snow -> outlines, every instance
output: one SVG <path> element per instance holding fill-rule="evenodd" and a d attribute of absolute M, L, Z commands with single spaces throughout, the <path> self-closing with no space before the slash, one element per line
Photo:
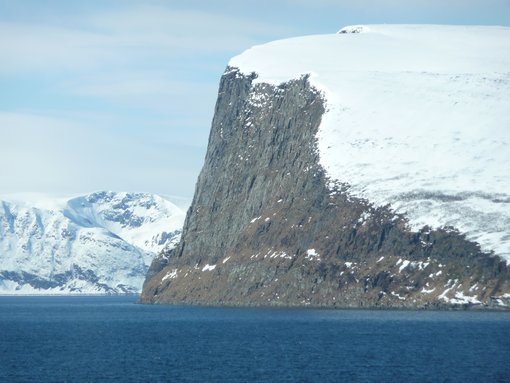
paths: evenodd
<path fill-rule="evenodd" d="M 402 296 L 399 295 L 399 294 L 392 291 L 391 290 L 391 295 L 396 297 L 400 300 L 406 300 L 406 297 Z"/>
<path fill-rule="evenodd" d="M 175 269 L 166 274 L 162 279 L 162 281 L 164 281 L 168 279 L 175 279 L 177 277 L 178 271 L 179 270 Z"/>
<path fill-rule="evenodd" d="M 148 252 L 156 253 L 162 250 L 166 243 L 162 236 L 163 232 L 168 234 L 181 229 L 184 219 L 185 212 L 169 201 L 157 195 L 138 193 L 124 193 L 103 192 L 90 195 L 93 196 L 99 194 L 98 199 L 87 197 L 78 197 L 68 201 L 68 208 L 64 214 L 82 222 L 85 219 L 96 223 L 130 243 Z M 117 213 L 112 213 L 112 209 L 118 209 Z"/>
<path fill-rule="evenodd" d="M 371 217 L 371 213 L 368 211 L 364 212 L 363 212 L 357 222 L 361 224 L 363 224 Z"/>
<path fill-rule="evenodd" d="M 288 259 L 292 259 L 292 256 L 287 255 L 287 253 L 283 251 L 273 251 L 272 249 L 268 249 L 270 250 L 264 255 L 264 259 L 268 258 L 271 259 L 281 258 Z M 256 255 L 255 258 L 257 257 Z"/>
<path fill-rule="evenodd" d="M 135 292 L 140 291 L 147 269 L 154 256 L 165 246 L 173 246 L 179 238 L 185 213 L 167 200 L 151 194 L 137 193 L 98 192 L 86 196 L 53 198 L 49 196 L 30 194 L 3 196 L 0 202 L 0 276 L 0 294 L 54 294 L 83 293 L 94 294 L 110 292 Z M 45 289 L 34 288 L 28 281 L 33 277 L 53 285 Z M 12 281 L 12 273 L 21 278 L 19 282 Z M 54 280 L 54 276 L 59 276 L 60 282 Z"/>
<path fill-rule="evenodd" d="M 315 249 L 308 249 L 307 252 L 307 256 L 310 257 L 316 257 L 320 255 L 316 252 L 316 250 Z"/>
<path fill-rule="evenodd" d="M 46 289 L 41 289 L 35 288 L 29 284 L 20 285 L 14 281 L 8 280 L 4 280 L 0 282 L 0 295 L 22 295 L 33 296 L 50 295 L 54 296 L 69 295 L 104 295 L 106 291 L 99 286 L 89 283 L 83 280 L 78 280 L 70 281 L 60 286 Z"/>
<path fill-rule="evenodd" d="M 203 267 L 202 272 L 209 271 L 211 271 L 215 269 L 216 267 L 216 265 L 211 265 L 207 264 Z"/>
<path fill-rule="evenodd" d="M 399 273 L 403 271 L 402 270 L 406 268 L 410 263 L 410 261 L 406 260 L 405 259 L 402 263 L 402 264 L 399 269 Z"/>
<path fill-rule="evenodd" d="M 249 222 L 252 223 L 253 223 L 262 218 L 261 216 L 254 218 Z"/>
<path fill-rule="evenodd" d="M 243 74 L 258 73 L 257 82 L 277 84 L 309 74 L 311 84 L 323 93 L 328 107 L 317 133 L 320 162 L 330 179 L 348 183 L 352 194 L 369 200 L 379 207 L 389 203 L 396 212 L 407 214 L 412 229 L 418 229 L 427 224 L 432 227 L 453 226 L 481 245 L 483 250 L 492 251 L 510 262 L 510 112 L 510 28 L 480 26 L 396 25 L 346 26 L 344 33 L 301 37 L 277 41 L 254 47 L 231 59 L 229 66 L 239 68 Z"/>
<path fill-rule="evenodd" d="M 455 304 L 481 304 L 481 303 L 476 297 L 468 296 L 465 295 L 461 292 L 456 292 L 454 298 L 449 299 L 449 302 Z"/>
<path fill-rule="evenodd" d="M 420 271 L 424 269 L 427 268 L 430 263 L 431 262 L 426 262 L 420 261 L 418 262 L 411 262 L 411 266 L 414 267 L 418 267 Z"/>
<path fill-rule="evenodd" d="M 458 281 L 457 279 L 451 283 L 453 281 L 450 279 L 444 287 L 446 288 L 443 292 L 438 298 L 447 301 L 445 302 L 450 302 L 452 298 L 448 298 L 447 295 L 451 290 L 455 289 L 456 286 Z"/>
<path fill-rule="evenodd" d="M 307 254 L 305 258 L 311 261 L 313 260 L 316 261 L 320 261 L 320 255 L 316 250 L 312 248 L 307 250 L 306 253 Z"/>

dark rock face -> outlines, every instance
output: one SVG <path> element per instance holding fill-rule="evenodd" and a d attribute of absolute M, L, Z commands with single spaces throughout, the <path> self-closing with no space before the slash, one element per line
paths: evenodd
<path fill-rule="evenodd" d="M 276 86 L 254 83 L 255 75 L 243 76 L 234 68 L 228 68 L 221 81 L 205 164 L 198 180 L 192 205 L 188 212 L 180 244 L 173 250 L 160 254 L 150 267 L 140 301 L 150 303 L 177 303 L 245 305 L 301 305 L 343 307 L 405 307 L 409 308 L 468 307 L 504 307 L 510 288 L 510 272 L 505 262 L 496 257 L 482 253 L 478 245 L 468 241 L 455 230 L 431 230 L 425 226 L 419 233 L 408 230 L 405 218 L 384 207 L 375 208 L 368 201 L 350 196 L 347 185 L 331 183 L 320 166 L 315 137 L 326 106 L 321 94 L 311 87 L 306 77 Z"/>

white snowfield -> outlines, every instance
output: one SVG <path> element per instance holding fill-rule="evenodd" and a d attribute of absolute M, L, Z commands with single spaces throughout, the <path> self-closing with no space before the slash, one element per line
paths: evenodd
<path fill-rule="evenodd" d="M 324 93 L 327 108 L 317 135 L 320 161 L 331 180 L 350 184 L 353 195 L 365 198 L 379 206 L 389 204 L 397 212 L 406 213 L 412 228 L 453 226 L 481 245 L 482 249 L 493 252 L 510 262 L 510 28 L 485 26 L 393 25 L 369 25 L 343 28 L 338 34 L 310 36 L 277 41 L 251 48 L 229 62 L 229 66 L 239 68 L 243 74 L 258 73 L 257 82 L 278 84 L 310 73 L 310 83 Z"/>
<path fill-rule="evenodd" d="M 185 213 L 169 201 L 156 195 L 141 193 L 98 192 L 85 196 L 57 199 L 34 195 L 4 196 L 0 197 L 0 294 L 45 294 L 135 292 L 140 291 L 147 269 L 156 253 L 166 246 L 174 246 L 179 239 Z"/>

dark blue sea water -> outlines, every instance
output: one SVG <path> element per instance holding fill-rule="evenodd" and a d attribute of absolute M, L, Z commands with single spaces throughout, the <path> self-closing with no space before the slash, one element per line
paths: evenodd
<path fill-rule="evenodd" d="M 431 312 L 328 310 L 207 308 L 178 306 L 151 306 L 134 304 L 136 297 L 0 297 L 0 382 L 510 382 L 510 315 L 506 313 L 476 312 Z"/>

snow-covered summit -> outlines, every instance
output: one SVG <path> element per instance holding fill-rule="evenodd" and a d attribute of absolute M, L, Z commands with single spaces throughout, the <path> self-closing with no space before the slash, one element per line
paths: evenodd
<path fill-rule="evenodd" d="M 157 195 L 145 193 L 108 192 L 104 191 L 70 199 L 67 203 L 67 209 L 63 212 L 66 216 L 81 225 L 86 226 L 92 223 L 100 226 L 117 235 L 126 241 L 146 251 L 156 253 L 162 250 L 168 240 L 177 231 L 181 229 L 184 218 L 184 212 L 171 202 Z"/>
<path fill-rule="evenodd" d="M 394 25 L 367 25 L 342 28 L 337 34 L 310 36 L 281 40 L 254 47 L 231 59 L 228 66 L 239 68 L 245 75 L 254 72 L 258 75 L 256 82 L 277 84 L 308 74 L 311 84 L 322 91 L 327 105 L 317 137 L 321 163 L 331 180 L 348 183 L 352 194 L 366 198 L 377 205 L 390 204 L 393 209 L 407 215 L 413 228 L 452 226 L 467 234 L 468 238 L 479 242 L 483 248 L 510 260 L 510 112 L 510 28 L 482 26 Z"/>
<path fill-rule="evenodd" d="M 54 198 L 36 195 L 3 196 L 0 200 L 0 293 L 26 293 L 30 294 L 53 293 L 88 293 L 133 292 L 139 291 L 146 271 L 153 257 L 166 246 L 173 246 L 179 240 L 185 213 L 171 202 L 157 195 L 142 193 L 97 192 L 88 195 L 69 198 Z"/>
<path fill-rule="evenodd" d="M 240 69 L 245 73 L 256 72 L 259 76 L 259 81 L 279 83 L 303 74 L 311 74 L 318 84 L 327 85 L 343 72 L 397 72 L 410 71 L 460 74 L 461 73 L 508 72 L 508 54 L 510 27 L 482 26 L 410 25 L 359 25 L 340 29 L 346 33 L 306 36 L 274 41 L 266 44 L 255 46 L 230 60 L 229 65 Z"/>

